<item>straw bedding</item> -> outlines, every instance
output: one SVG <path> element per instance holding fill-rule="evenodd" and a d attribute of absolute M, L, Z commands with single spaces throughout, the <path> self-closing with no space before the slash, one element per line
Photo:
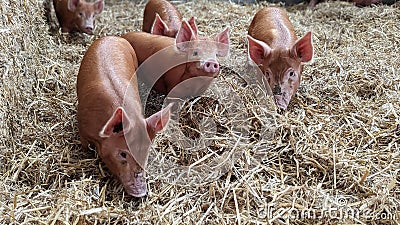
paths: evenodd
<path fill-rule="evenodd" d="M 345 2 L 319 3 L 313 11 L 302 5 L 286 8 L 298 35 L 302 37 L 309 29 L 314 31 L 315 62 L 305 66 L 301 86 L 286 112 L 277 114 L 272 103 L 254 88 L 243 83 L 240 77 L 251 74 L 244 67 L 246 60 L 246 30 L 255 12 L 268 4 L 239 5 L 227 2 L 199 1 L 176 4 L 186 19 L 195 14 L 201 35 L 213 35 L 230 25 L 232 49 L 230 58 L 224 60 L 221 75 L 206 95 L 217 101 L 196 99 L 187 102 L 179 120 L 173 120 L 167 130 L 156 137 L 149 161 L 148 175 L 149 195 L 141 200 L 126 196 L 121 185 L 113 177 L 94 151 L 83 151 L 80 146 L 76 117 L 76 76 L 82 56 L 93 41 L 100 36 L 117 35 L 141 29 L 144 2 L 107 1 L 105 11 L 97 17 L 95 36 L 62 34 L 55 28 L 55 20 L 47 24 L 42 1 L 1 1 L 0 38 L 0 88 L 0 224 L 265 224 L 398 224 L 400 200 L 399 178 L 400 128 L 400 78 L 399 74 L 400 50 L 400 12 L 396 5 L 360 8 Z M 147 107 L 156 107 L 158 99 L 150 99 Z M 201 135 L 195 129 L 205 130 Z"/>

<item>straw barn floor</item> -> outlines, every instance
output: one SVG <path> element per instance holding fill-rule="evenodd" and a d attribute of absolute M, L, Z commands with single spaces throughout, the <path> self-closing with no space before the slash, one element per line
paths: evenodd
<path fill-rule="evenodd" d="M 240 5 L 228 2 L 198 1 L 176 4 L 186 19 L 195 14 L 201 35 L 213 35 L 229 25 L 232 48 L 231 57 L 223 63 L 224 68 L 217 82 L 216 92 L 236 89 L 242 109 L 221 98 L 228 112 L 239 116 L 215 113 L 222 125 L 217 128 L 217 135 L 187 149 L 177 146 L 173 130 L 181 129 L 176 121 L 155 139 L 147 176 L 149 195 L 141 200 L 126 196 L 122 187 L 101 161 L 95 151 L 83 151 L 80 146 L 76 115 L 77 98 L 75 89 L 77 72 L 85 51 L 97 37 L 109 35 L 118 35 L 141 29 L 144 4 L 127 1 L 106 1 L 105 11 L 97 17 L 95 36 L 63 34 L 50 29 L 55 23 L 48 24 L 44 15 L 43 2 L 31 0 L 21 1 L 2 0 L 0 7 L 0 136 L 0 224 L 329 224 L 400 224 L 400 181 L 399 177 L 400 151 L 400 12 L 396 5 L 359 8 L 345 2 L 320 3 L 312 11 L 304 5 L 285 7 L 299 37 L 309 30 L 314 32 L 315 57 L 313 64 L 305 66 L 301 87 L 284 114 L 278 114 L 266 99 L 256 99 L 234 76 L 246 62 L 246 30 L 255 12 L 268 4 Z M 168 165 L 177 165 L 181 168 L 195 163 L 203 164 L 201 177 L 178 177 L 167 173 L 185 172 L 168 170 Z M 234 125 L 245 124 L 244 133 L 256 135 L 252 138 L 236 136 Z M 195 139 L 197 134 L 190 131 L 185 133 Z M 228 158 L 228 162 L 220 163 L 220 158 Z M 214 107 L 219 102 L 208 101 Z"/>

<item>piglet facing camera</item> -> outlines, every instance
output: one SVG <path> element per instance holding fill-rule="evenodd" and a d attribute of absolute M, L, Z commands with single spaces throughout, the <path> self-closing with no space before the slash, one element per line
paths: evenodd
<path fill-rule="evenodd" d="M 95 16 L 103 11 L 104 5 L 104 0 L 98 0 L 92 3 L 88 2 L 84 0 L 53 0 L 53 3 L 58 21 L 61 27 L 62 32 L 67 32 L 71 33 L 74 32 L 78 32 L 90 34 L 94 34 L 93 33 L 95 26 Z"/>
<path fill-rule="evenodd" d="M 303 67 L 303 63 L 312 61 L 313 55 L 312 32 L 306 33 L 303 37 L 298 39 L 286 13 L 283 9 L 271 7 L 262 9 L 256 13 L 248 30 L 248 34 L 247 38 L 248 44 L 248 56 L 250 63 L 257 65 L 264 75 L 272 91 L 276 104 L 280 109 L 285 110 L 291 99 L 295 94 L 300 84 Z"/>

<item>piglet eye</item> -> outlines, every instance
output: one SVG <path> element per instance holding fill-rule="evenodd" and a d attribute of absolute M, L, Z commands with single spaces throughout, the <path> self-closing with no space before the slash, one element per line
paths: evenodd
<path fill-rule="evenodd" d="M 83 13 L 80 12 L 79 15 L 81 18 L 83 15 Z"/>
<path fill-rule="evenodd" d="M 270 73 L 268 71 L 264 71 L 266 72 L 264 73 L 266 77 L 270 77 Z"/>
<path fill-rule="evenodd" d="M 125 152 L 121 152 L 120 155 L 122 158 L 126 158 L 126 156 L 127 156 Z"/>
<path fill-rule="evenodd" d="M 294 77 L 295 76 L 295 72 L 294 71 L 290 71 L 289 74 L 290 77 Z"/>

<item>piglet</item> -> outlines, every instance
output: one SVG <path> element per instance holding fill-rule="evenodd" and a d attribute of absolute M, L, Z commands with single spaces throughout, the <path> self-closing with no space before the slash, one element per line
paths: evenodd
<path fill-rule="evenodd" d="M 104 0 L 98 0 L 93 3 L 86 2 L 85 0 L 53 0 L 53 3 L 58 21 L 60 25 L 63 32 L 81 32 L 89 34 L 93 34 L 95 19 L 95 15 L 101 13 L 104 7 Z"/>
<path fill-rule="evenodd" d="M 192 25 L 185 21 L 183 21 L 175 39 L 174 38 L 150 34 L 142 32 L 131 32 L 121 36 L 128 40 L 137 53 L 139 64 L 141 64 L 148 59 L 155 61 L 149 66 L 159 68 L 169 65 L 173 66 L 163 73 L 161 77 L 156 73 L 146 73 L 144 80 L 147 84 L 152 86 L 157 91 L 163 94 L 169 93 L 176 85 L 185 80 L 192 78 L 201 76 L 203 77 L 214 78 L 218 76 L 220 66 L 216 57 L 225 57 L 229 51 L 229 29 L 227 28 L 217 35 L 212 39 L 208 38 L 201 38 L 197 36 L 198 31 L 193 18 Z M 197 95 L 204 91 L 210 84 L 213 79 L 208 79 L 208 81 L 202 82 L 195 82 L 187 91 L 192 92 L 187 95 Z"/>
<path fill-rule="evenodd" d="M 301 80 L 301 76 L 303 67 L 302 63 L 311 61 L 313 57 L 312 33 L 308 32 L 302 38 L 298 39 L 285 11 L 280 8 L 269 7 L 262 9 L 256 13 L 249 27 L 247 36 L 248 44 L 248 57 L 250 62 L 256 64 L 263 73 L 273 93 L 276 105 L 281 109 L 286 109 L 292 97 L 296 92 Z"/>
<path fill-rule="evenodd" d="M 146 195 L 146 184 L 144 171 L 151 142 L 157 132 L 164 128 L 170 117 L 170 105 L 146 119 L 144 117 L 137 87 L 137 79 L 135 73 L 138 64 L 135 52 L 129 43 L 124 38 L 108 36 L 96 40 L 89 48 L 83 58 L 80 67 L 77 80 L 78 112 L 77 110 L 78 125 L 81 141 L 83 148 L 87 148 L 89 144 L 95 146 L 101 158 L 109 169 L 122 183 L 126 192 L 131 196 L 140 197 Z"/>
<path fill-rule="evenodd" d="M 182 21 L 182 17 L 180 13 L 169 1 L 165 0 L 149 0 L 144 9 L 143 24 L 142 31 L 153 34 L 167 36 L 171 37 L 175 37 L 181 25 Z"/>

